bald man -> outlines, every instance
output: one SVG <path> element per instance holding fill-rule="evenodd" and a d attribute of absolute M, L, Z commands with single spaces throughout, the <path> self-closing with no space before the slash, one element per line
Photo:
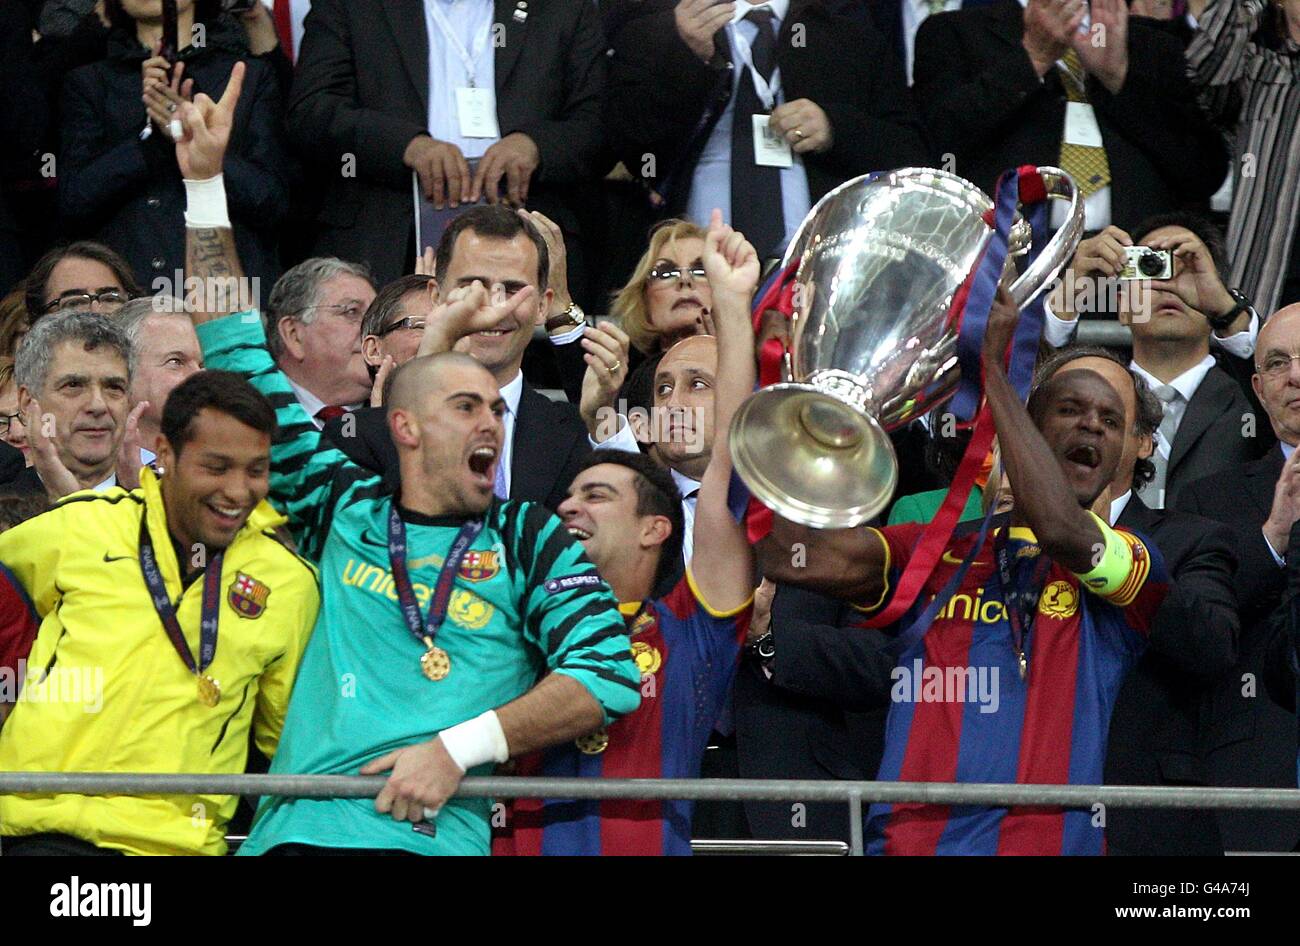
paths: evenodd
<path fill-rule="evenodd" d="M 453 352 L 418 357 L 399 368 L 390 380 L 386 416 L 400 471 L 400 492 L 393 497 L 381 482 L 323 441 L 265 348 L 261 320 L 238 313 L 198 326 L 207 364 L 241 372 L 280 408 L 282 434 L 272 449 L 271 490 L 282 498 L 298 545 L 320 565 L 322 596 L 321 610 L 296 681 L 273 773 L 392 774 L 377 800 L 264 798 L 242 854 L 364 853 L 487 854 L 489 800 L 452 797 L 465 773 L 487 774 L 495 763 L 572 739 L 611 723 L 638 706 L 640 679 L 615 597 L 556 517 L 534 503 L 498 500 L 493 490 L 502 445 L 504 401 L 492 374 L 471 357 Z M 435 311 L 433 319 L 459 325 L 479 310 L 481 286 Z"/>
<path fill-rule="evenodd" d="M 1268 616 L 1285 599 L 1285 561 L 1292 544 L 1292 528 L 1300 516 L 1300 456 L 1295 452 L 1300 433 L 1300 303 L 1279 310 L 1260 328 L 1252 383 L 1279 443 L 1261 458 L 1188 485 L 1175 504 L 1179 508 L 1227 523 L 1236 533 L 1239 566 L 1236 585 L 1241 621 L 1240 660 L 1216 695 L 1211 765 L 1216 784 L 1230 785 L 1295 787 L 1297 743 L 1295 719 L 1251 688 L 1266 666 L 1270 631 Z M 1233 850 L 1292 850 L 1300 840 L 1300 814 L 1244 811 L 1221 814 L 1225 843 Z"/>
<path fill-rule="evenodd" d="M 716 338 L 699 334 L 675 343 L 661 358 L 653 378 L 651 411 L 633 408 L 626 419 L 618 421 L 618 433 L 611 437 L 601 431 L 608 426 L 605 413 L 614 407 L 613 389 L 603 403 L 596 404 L 590 397 L 593 392 L 592 384 L 585 385 L 583 409 L 593 441 L 601 448 L 635 452 L 643 448 L 658 463 L 669 470 L 682 497 L 684 524 L 682 551 L 683 564 L 688 567 L 692 559 L 695 510 L 701 480 L 711 458 L 714 434 L 714 397 L 718 359 Z M 628 355 L 626 335 L 601 334 L 614 350 L 609 357 L 626 362 Z"/>

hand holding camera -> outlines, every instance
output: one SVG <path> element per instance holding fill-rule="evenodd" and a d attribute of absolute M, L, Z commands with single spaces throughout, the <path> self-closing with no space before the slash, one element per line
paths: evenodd
<path fill-rule="evenodd" d="M 1168 258 L 1167 274 L 1140 278 L 1152 278 L 1151 289 L 1169 292 L 1178 297 L 1185 305 L 1209 318 L 1213 318 L 1232 309 L 1237 303 L 1223 283 L 1209 250 L 1201 240 L 1188 231 L 1180 231 L 1175 235 L 1149 238 L 1147 248 Z"/>
<path fill-rule="evenodd" d="M 1057 318 L 1073 322 L 1079 315 L 1079 300 L 1086 293 L 1096 297 L 1096 281 L 1101 278 L 1121 278 L 1127 263 L 1129 251 L 1134 249 L 1131 237 L 1123 230 L 1111 224 L 1096 235 L 1080 243 L 1073 258 L 1062 275 L 1058 288 L 1053 290 L 1049 302 L 1052 312 Z"/>

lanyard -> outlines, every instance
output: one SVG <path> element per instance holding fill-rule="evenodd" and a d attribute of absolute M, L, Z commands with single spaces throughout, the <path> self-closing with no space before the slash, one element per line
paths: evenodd
<path fill-rule="evenodd" d="M 390 506 L 388 537 L 391 569 L 402 612 L 408 628 L 417 641 L 431 648 L 447 612 L 455 576 L 467 551 L 484 527 L 483 519 L 473 519 L 463 525 L 455 538 L 439 573 L 430 602 L 427 618 L 422 618 L 418 602 L 413 590 L 406 562 L 407 545 L 404 525 L 394 502 Z"/>
<path fill-rule="evenodd" d="M 199 657 L 197 663 L 186 641 L 159 568 L 149 532 L 146 517 L 142 517 L 139 543 L 141 568 L 156 611 L 175 650 L 191 672 L 200 675 L 213 661 L 217 644 L 220 607 L 220 587 L 223 552 L 219 552 L 209 561 L 205 572 L 201 615 Z"/>
<path fill-rule="evenodd" d="M 731 34 L 736 58 L 743 67 L 747 68 L 752 80 L 755 94 L 769 113 L 775 106 L 775 90 L 780 89 L 780 67 L 775 65 L 769 79 L 764 79 L 753 65 L 751 46 L 747 40 L 732 23 Z"/>
<path fill-rule="evenodd" d="M 426 0 L 426 5 L 433 20 L 463 64 L 466 70 L 467 80 L 470 88 L 476 88 L 475 74 L 477 62 L 486 48 L 487 40 L 491 30 L 483 31 L 475 38 L 472 50 L 468 51 L 454 32 L 439 6 L 440 0 Z"/>
<path fill-rule="evenodd" d="M 1028 645 L 1042 584 L 1050 567 L 1050 560 L 1040 551 L 1027 586 L 1023 587 L 1015 579 L 1007 539 L 1010 530 L 1009 526 L 996 536 L 994 546 L 1000 589 L 1012 633 L 1013 647 L 1017 656 L 1021 678 L 1025 679 L 1028 668 Z"/>

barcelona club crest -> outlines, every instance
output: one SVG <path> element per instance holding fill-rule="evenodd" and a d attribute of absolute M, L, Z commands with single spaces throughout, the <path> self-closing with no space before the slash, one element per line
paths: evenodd
<path fill-rule="evenodd" d="M 498 551 L 494 550 L 471 550 L 466 553 L 458 571 L 460 577 L 471 582 L 488 581 L 499 573 Z"/>
<path fill-rule="evenodd" d="M 256 619 L 263 613 L 271 590 L 267 585 L 240 571 L 229 587 L 227 599 L 230 606 L 243 618 Z"/>

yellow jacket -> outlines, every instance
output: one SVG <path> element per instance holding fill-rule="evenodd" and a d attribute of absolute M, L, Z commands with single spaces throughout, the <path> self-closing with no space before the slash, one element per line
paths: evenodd
<path fill-rule="evenodd" d="M 139 490 L 75 493 L 51 510 L 0 535 L 0 560 L 27 593 L 41 621 L 17 704 L 0 731 L 0 771 L 240 773 L 245 769 L 250 726 L 259 749 L 270 756 L 276 748 L 298 666 L 317 614 L 319 594 L 315 570 L 271 535 L 284 519 L 265 502 L 258 505 L 223 556 L 217 650 L 207 673 L 219 682 L 222 696 L 214 708 L 199 702 L 196 678 L 174 649 L 153 606 L 139 562 L 139 525 L 144 514 L 163 577 L 192 653 L 197 657 L 203 577 L 183 589 L 157 478 L 146 467 Z M 61 833 L 132 854 L 221 854 L 225 851 L 224 830 L 238 803 L 233 795 L 160 796 L 0 795 L 0 835 Z"/>

